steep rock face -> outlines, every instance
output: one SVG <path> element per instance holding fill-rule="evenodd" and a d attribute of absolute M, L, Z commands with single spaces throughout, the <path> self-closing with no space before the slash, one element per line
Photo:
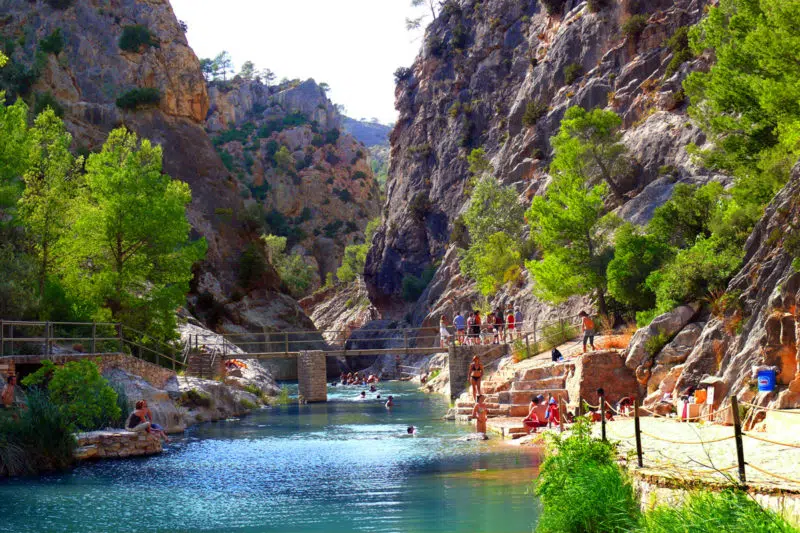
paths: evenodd
<path fill-rule="evenodd" d="M 405 274 L 420 275 L 426 267 L 445 257 L 444 263 L 452 272 L 439 281 L 438 298 L 424 298 L 414 311 L 417 322 L 456 291 L 466 290 L 457 274 L 457 260 L 445 256 L 452 224 L 469 199 L 463 192 L 469 176 L 466 157 L 473 148 L 484 147 L 501 182 L 516 187 L 526 205 L 534 194 L 541 194 L 547 181 L 545 170 L 550 153 L 549 138 L 556 133 L 565 110 L 572 106 L 611 108 L 622 116 L 626 130 L 624 141 L 635 164 L 632 178 L 622 185 L 631 200 L 618 211 L 624 218 L 640 223 L 647 220 L 656 206 L 668 199 L 676 182 L 702 183 L 721 178 L 693 165 L 685 149 L 687 143 L 704 144 L 704 135 L 687 121 L 680 83 L 690 69 L 704 67 L 703 58 L 682 66 L 670 79 L 663 79 L 672 54 L 665 42 L 679 28 L 697 22 L 703 15 L 704 0 L 665 1 L 615 3 L 597 13 L 590 12 L 585 2 L 568 1 L 562 14 L 550 17 L 538 1 L 485 0 L 447 2 L 440 17 L 427 29 L 424 47 L 411 69 L 398 71 L 396 106 L 401 115 L 391 137 L 392 151 L 383 225 L 376 234 L 367 258 L 365 277 L 372 300 L 381 308 L 396 308 Z M 524 280 L 503 302 L 524 297 L 527 317 L 551 312 L 530 296 L 531 282 Z M 620 27 L 634 13 L 644 14 L 649 22 L 639 37 L 625 36 Z M 532 126 L 522 120 L 530 103 L 540 103 L 541 115 Z M 565 70 L 572 65 L 580 74 L 573 80 L 565 80 Z M 407 209 L 410 201 L 423 209 Z"/>
<path fill-rule="evenodd" d="M 222 284 L 230 287 L 237 258 L 235 250 L 241 243 L 242 237 L 235 224 L 213 217 L 214 208 L 225 208 L 238 212 L 242 207 L 235 188 L 200 125 L 208 110 L 209 99 L 197 58 L 190 47 L 168 0 L 121 0 L 111 4 L 102 0 L 75 0 L 67 9 L 54 9 L 45 1 L 1 0 L 0 36 L 5 40 L 4 50 L 13 45 L 12 61 L 34 73 L 31 86 L 21 94 L 32 102 L 49 92 L 64 110 L 64 120 L 78 148 L 97 149 L 111 129 L 124 125 L 163 146 L 165 172 L 186 182 L 192 187 L 193 199 L 189 207 L 189 218 L 196 231 L 207 239 L 209 246 L 208 261 Z M 125 111 L 116 105 L 115 100 L 133 88 L 156 88 L 162 97 L 154 108 Z M 138 51 L 123 51 L 118 43 L 126 26 L 142 25 L 150 31 L 152 46 L 141 46 Z M 63 37 L 63 49 L 58 55 L 40 52 L 41 42 L 58 29 Z"/>
<path fill-rule="evenodd" d="M 792 266 L 793 254 L 787 251 L 787 247 L 797 253 L 795 229 L 800 221 L 800 166 L 794 168 L 790 181 L 771 203 L 746 243 L 744 266 L 727 287 L 728 303 L 706 325 L 688 358 L 674 388 L 679 392 L 698 387 L 708 376 L 721 378 L 724 384 L 724 396 L 735 394 L 742 400 L 778 408 L 800 408 L 800 369 L 798 365 L 796 312 L 800 294 L 800 276 Z M 774 368 L 777 373 L 777 389 L 770 393 L 758 392 L 753 369 L 764 366 Z"/>
<path fill-rule="evenodd" d="M 341 118 L 321 87 L 312 80 L 292 82 L 278 86 L 266 86 L 257 81 L 246 81 L 237 78 L 229 84 L 213 83 L 210 88 L 211 107 L 206 126 L 229 169 L 237 178 L 239 191 L 250 221 L 267 232 L 286 236 L 290 248 L 304 256 L 317 272 L 316 286 L 339 266 L 345 246 L 364 241 L 364 230 L 368 222 L 379 214 L 379 190 L 370 167 L 367 148 L 350 135 L 342 131 Z M 291 158 L 282 160 L 278 150 L 287 150 Z"/>

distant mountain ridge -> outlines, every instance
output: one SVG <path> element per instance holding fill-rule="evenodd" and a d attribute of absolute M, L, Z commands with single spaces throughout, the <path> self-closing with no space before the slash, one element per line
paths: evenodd
<path fill-rule="evenodd" d="M 344 130 L 369 148 L 376 146 L 389 146 L 389 137 L 394 125 L 385 125 L 377 122 L 357 120 L 347 117 L 342 117 Z"/>

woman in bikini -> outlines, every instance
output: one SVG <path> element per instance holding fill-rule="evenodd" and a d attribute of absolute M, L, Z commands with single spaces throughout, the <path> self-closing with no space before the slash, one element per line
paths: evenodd
<path fill-rule="evenodd" d="M 470 365 L 469 372 L 473 398 L 476 400 L 481 393 L 481 381 L 484 369 L 478 356 L 474 356 Z"/>
<path fill-rule="evenodd" d="M 488 408 L 484 402 L 484 395 L 478 395 L 477 400 L 472 413 L 472 418 L 476 419 L 476 432 L 484 434 L 486 433 L 486 424 L 488 416 Z"/>

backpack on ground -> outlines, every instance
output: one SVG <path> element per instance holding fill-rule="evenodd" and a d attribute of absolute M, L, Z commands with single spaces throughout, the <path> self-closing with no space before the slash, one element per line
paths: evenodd
<path fill-rule="evenodd" d="M 553 348 L 551 352 L 551 356 L 552 362 L 556 362 L 562 359 L 563 359 L 563 355 L 561 353 L 557 348 Z"/>

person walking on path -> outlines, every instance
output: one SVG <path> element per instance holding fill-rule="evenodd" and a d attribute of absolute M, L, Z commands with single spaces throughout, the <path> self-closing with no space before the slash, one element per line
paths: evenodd
<path fill-rule="evenodd" d="M 477 395 L 477 402 L 473 409 L 472 416 L 476 421 L 476 432 L 484 434 L 486 433 L 486 425 L 488 417 L 488 408 L 484 402 L 484 395 Z"/>
<path fill-rule="evenodd" d="M 505 318 L 501 307 L 497 307 L 495 311 L 495 336 L 497 343 L 506 344 L 505 325 Z"/>
<path fill-rule="evenodd" d="M 514 335 L 516 326 L 515 321 L 513 310 L 510 305 L 509 305 L 506 311 L 506 328 L 508 335 L 509 341 L 514 341 Z"/>
<path fill-rule="evenodd" d="M 522 331 L 524 327 L 523 320 L 523 316 L 521 311 L 518 307 L 514 313 L 515 328 L 517 329 L 517 338 L 521 338 L 522 334 Z"/>
<path fill-rule="evenodd" d="M 480 312 L 476 310 L 473 316 L 473 320 L 471 328 L 471 332 L 473 339 L 473 344 L 480 344 L 481 336 L 481 321 Z"/>
<path fill-rule="evenodd" d="M 476 400 L 481 394 L 481 382 L 484 370 L 484 368 L 477 355 L 473 357 L 473 358 L 469 368 L 470 383 L 471 383 L 473 399 Z"/>
<path fill-rule="evenodd" d="M 440 347 L 445 349 L 448 345 L 451 337 L 451 335 L 447 328 L 447 319 L 445 315 L 440 316 Z"/>
<path fill-rule="evenodd" d="M 587 349 L 587 342 L 590 344 L 592 351 L 595 351 L 594 339 L 595 333 L 595 325 L 592 319 L 585 311 L 581 311 L 578 316 L 581 317 L 582 323 L 581 327 L 583 334 L 583 353 L 586 353 Z"/>
<path fill-rule="evenodd" d="M 494 312 L 490 311 L 487 316 L 485 321 L 484 336 L 485 334 L 484 344 L 488 344 L 497 343 L 497 336 L 495 328 L 495 317 Z"/>
<path fill-rule="evenodd" d="M 466 321 L 463 315 L 459 311 L 454 319 L 453 323 L 456 330 L 457 342 L 461 345 L 465 345 Z"/>

